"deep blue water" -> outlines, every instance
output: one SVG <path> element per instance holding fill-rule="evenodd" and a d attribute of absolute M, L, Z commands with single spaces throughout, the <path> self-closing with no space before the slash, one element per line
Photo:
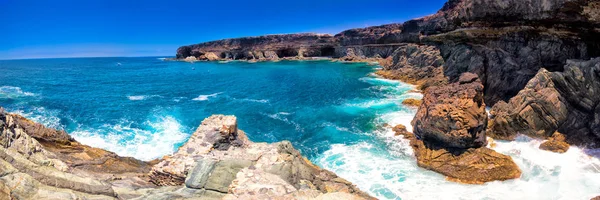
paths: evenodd
<path fill-rule="evenodd" d="M 0 106 L 51 127 L 65 130 L 82 143 L 114 151 L 120 155 L 149 160 L 169 154 L 186 141 L 203 119 L 213 114 L 229 114 L 238 116 L 239 127 L 246 131 L 251 140 L 258 142 L 273 142 L 288 140 L 313 162 L 356 184 L 363 190 L 380 199 L 587 199 L 597 195 L 600 184 L 600 160 L 589 156 L 581 149 L 573 146 L 566 154 L 556 154 L 538 150 L 541 141 L 524 138 L 514 142 L 497 142 L 496 151 L 512 156 L 523 172 L 521 179 L 502 182 L 493 182 L 482 185 L 466 185 L 449 182 L 441 175 L 418 167 L 408 141 L 395 137 L 390 128 L 383 127 L 384 122 L 391 125 L 404 124 L 409 128 L 416 109 L 401 106 L 402 100 L 409 97 L 421 98 L 419 94 L 408 92 L 414 87 L 398 82 L 378 78 L 372 75 L 376 67 L 365 64 L 348 64 L 325 61 L 290 61 L 257 63 L 237 62 L 222 63 L 214 62 L 191 63 L 168 61 L 149 57 L 145 58 L 91 58 L 23 60 L 0 61 Z"/>

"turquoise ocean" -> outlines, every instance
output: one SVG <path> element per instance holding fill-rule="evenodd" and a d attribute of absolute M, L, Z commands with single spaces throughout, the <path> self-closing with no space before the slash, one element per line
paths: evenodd
<path fill-rule="evenodd" d="M 573 147 L 564 155 L 537 150 L 541 141 L 524 137 L 512 142 L 497 141 L 496 151 L 512 156 L 523 172 L 521 179 L 502 182 L 493 182 L 482 185 L 467 185 L 449 182 L 441 175 L 417 167 L 412 151 L 407 141 L 393 136 L 391 129 L 383 125 L 405 124 L 410 131 L 410 122 L 416 112 L 415 108 L 405 107 L 400 103 L 407 98 L 422 98 L 421 94 L 413 92 L 414 86 L 377 77 L 373 73 L 378 66 L 361 63 L 343 63 L 327 61 L 291 61 L 251 63 L 245 62 L 200 62 L 192 63 L 169 61 L 155 57 L 134 58 L 87 58 L 8 60 L 0 61 L 0 105 L 10 112 L 19 114 L 50 127 L 67 131 L 77 140 L 85 144 L 110 150 L 122 156 L 129 156 L 144 160 L 151 160 L 172 153 L 187 140 L 203 119 L 213 114 L 236 115 L 240 126 L 254 142 L 274 142 L 288 140 L 312 162 L 331 171 L 356 184 L 363 190 L 380 199 L 507 199 L 587 199 L 600 194 L 600 170 L 599 151 Z"/>

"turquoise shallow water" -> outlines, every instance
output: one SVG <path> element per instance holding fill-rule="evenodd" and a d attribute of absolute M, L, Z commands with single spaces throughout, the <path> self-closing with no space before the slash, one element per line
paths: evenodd
<path fill-rule="evenodd" d="M 407 141 L 393 136 L 393 132 L 382 124 L 403 124 L 409 126 L 415 110 L 401 105 L 402 100 L 411 97 L 420 98 L 420 94 L 409 93 L 413 86 L 372 76 L 375 67 L 364 64 L 348 64 L 325 61 L 291 61 L 256 63 L 236 62 L 223 63 L 211 62 L 188 63 L 167 61 L 157 58 L 91 58 L 0 61 L 0 104 L 10 112 L 18 113 L 51 127 L 66 130 L 80 142 L 113 151 L 120 155 L 149 160 L 171 153 L 186 140 L 203 119 L 213 114 L 229 114 L 238 116 L 239 127 L 246 131 L 251 140 L 259 142 L 273 142 L 288 140 L 313 162 L 349 180 L 374 196 L 383 199 L 508 199 L 586 199 L 600 194 L 600 161 L 588 155 L 590 151 L 573 147 L 565 154 L 555 154 L 538 150 L 539 141 L 524 137 L 514 142 L 499 142 L 495 150 L 511 156 L 523 171 L 523 178 L 511 181 L 487 183 L 483 185 L 463 185 L 446 181 L 443 176 L 417 167 L 412 151 Z"/>
<path fill-rule="evenodd" d="M 395 101 L 379 101 L 385 96 L 401 94 L 411 87 L 398 88 L 396 83 L 391 83 L 369 76 L 375 67 L 364 64 L 345 64 L 326 61 L 304 62 L 271 62 L 254 64 L 245 62 L 217 63 L 211 62 L 191 63 L 164 61 L 157 58 L 80 58 L 76 59 L 55 59 L 0 61 L 0 104 L 10 111 L 24 114 L 52 127 L 66 130 L 84 143 L 109 149 L 123 155 L 148 160 L 170 153 L 183 143 L 204 118 L 214 114 L 230 114 L 238 117 L 240 127 L 245 130 L 253 141 L 270 142 L 289 140 L 309 158 L 314 158 L 334 144 L 351 144 L 362 141 L 378 142 L 365 133 L 375 129 L 373 121 L 378 114 L 404 109 Z"/>

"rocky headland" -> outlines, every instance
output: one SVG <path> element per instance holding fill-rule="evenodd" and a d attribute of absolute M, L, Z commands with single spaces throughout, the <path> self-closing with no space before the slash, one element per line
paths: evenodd
<path fill-rule="evenodd" d="M 114 153 L 80 144 L 63 131 L 51 129 L 15 114 L 7 113 L 0 108 L 0 188 L 0 199 L 339 199 L 374 199 L 349 182 L 331 172 L 314 165 L 304 157 L 287 141 L 272 144 L 251 142 L 237 126 L 237 119 L 233 116 L 215 115 L 205 119 L 188 141 L 175 154 L 150 162 L 146 162 L 127 157 L 120 157 Z"/>

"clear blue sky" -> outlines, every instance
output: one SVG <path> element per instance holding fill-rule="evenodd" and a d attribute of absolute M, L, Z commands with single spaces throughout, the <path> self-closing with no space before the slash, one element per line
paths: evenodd
<path fill-rule="evenodd" d="M 310 32 L 335 34 L 345 29 L 400 22 L 434 13 L 442 6 L 445 0 L 416 1 L 412 0 L 371 0 L 367 1 L 347 0 L 301 0 L 297 1 L 277 0 L 230 1 L 222 0 L 195 0 L 189 1 L 171 0 L 165 1 L 147 0 L 143 1 L 113 0 L 0 0 L 0 59 L 64 57 L 129 56 L 173 56 L 177 47 L 184 45 L 225 38 L 285 33 Z"/>

